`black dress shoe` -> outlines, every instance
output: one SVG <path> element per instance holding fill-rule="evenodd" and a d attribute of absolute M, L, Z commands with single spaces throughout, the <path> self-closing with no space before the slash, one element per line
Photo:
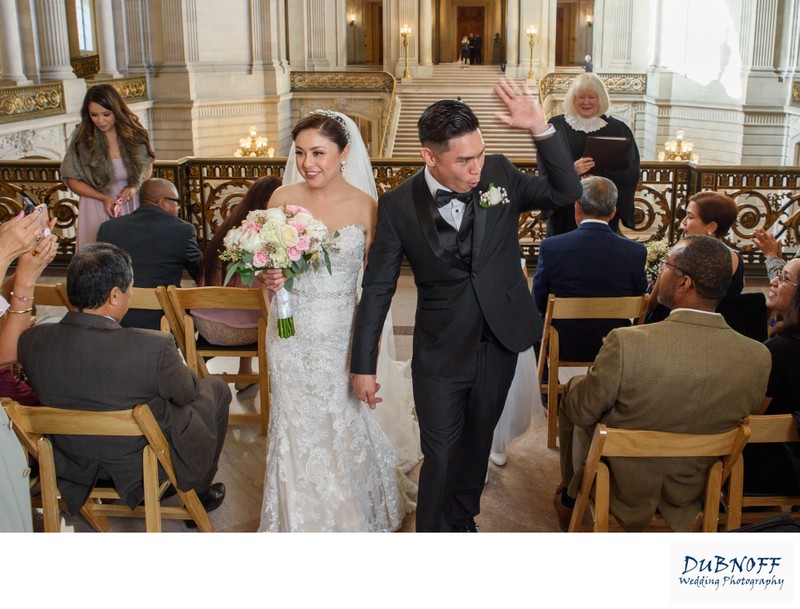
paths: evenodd
<path fill-rule="evenodd" d="M 565 532 L 568 531 L 573 512 L 573 508 L 567 506 L 562 502 L 563 488 L 559 487 L 554 496 L 554 505 L 557 515 L 560 529 Z"/>
<path fill-rule="evenodd" d="M 198 492 L 197 495 L 201 502 L 207 513 L 212 511 L 220 507 L 224 500 L 225 496 L 225 487 L 223 483 L 213 483 L 206 491 Z M 192 520 L 186 520 L 185 523 L 187 528 L 193 529 L 197 528 L 197 524 Z"/>
<path fill-rule="evenodd" d="M 226 491 L 225 487 L 223 483 L 214 483 L 205 491 L 198 493 L 198 497 L 206 511 L 206 512 L 210 512 L 221 506 L 224 500 Z"/>
<path fill-rule="evenodd" d="M 464 533 L 469 532 L 477 532 L 477 526 L 474 520 L 458 522 L 457 524 L 453 524 L 451 528 L 452 532 L 460 532 Z"/>

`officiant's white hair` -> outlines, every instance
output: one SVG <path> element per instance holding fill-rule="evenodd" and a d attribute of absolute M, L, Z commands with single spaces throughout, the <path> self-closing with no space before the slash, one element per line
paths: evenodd
<path fill-rule="evenodd" d="M 597 116 L 603 115 L 608 112 L 610 105 L 610 100 L 605 86 L 603 82 L 596 74 L 590 72 L 578 74 L 573 80 L 571 85 L 564 98 L 564 114 L 571 115 L 576 115 L 575 104 L 575 97 L 581 92 L 589 90 L 595 93 L 598 99 L 598 111 Z"/>

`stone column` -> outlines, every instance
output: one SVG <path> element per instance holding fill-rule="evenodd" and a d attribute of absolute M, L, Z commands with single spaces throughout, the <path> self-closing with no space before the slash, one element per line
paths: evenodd
<path fill-rule="evenodd" d="M 128 44 L 129 61 L 128 66 L 130 72 L 139 74 L 148 72 L 152 67 L 150 18 L 149 2 L 145 0 L 128 0 L 125 5 L 127 22 L 126 32 Z"/>
<path fill-rule="evenodd" d="M 100 68 L 98 75 L 101 78 L 118 78 L 122 76 L 117 69 L 114 22 L 111 0 L 95 0 L 94 5 L 98 36 L 98 49 Z"/>
<path fill-rule="evenodd" d="M 507 66 L 516 68 L 519 64 L 519 55 L 520 33 L 522 29 L 520 23 L 519 0 L 507 0 L 507 31 L 506 56 Z"/>
<path fill-rule="evenodd" d="M 20 33 L 15 0 L 0 0 L 0 82 L 14 86 L 28 85 L 33 82 L 25 77 L 22 59 L 19 34 Z"/>
<path fill-rule="evenodd" d="M 432 0 L 420 0 L 419 38 L 420 56 L 419 62 L 421 66 L 432 66 Z"/>
<path fill-rule="evenodd" d="M 76 78 L 70 62 L 70 57 L 65 3 L 61 0 L 35 0 L 35 5 L 41 72 L 41 79 L 46 80 L 68 80 Z"/>

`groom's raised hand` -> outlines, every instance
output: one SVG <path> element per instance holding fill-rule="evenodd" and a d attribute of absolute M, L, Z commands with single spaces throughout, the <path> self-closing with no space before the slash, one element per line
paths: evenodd
<path fill-rule="evenodd" d="M 353 392 L 357 400 L 367 403 L 370 409 L 375 409 L 377 404 L 384 400 L 376 395 L 380 387 L 376 380 L 376 375 L 360 374 L 351 374 L 351 384 Z"/>
<path fill-rule="evenodd" d="M 503 78 L 494 87 L 495 92 L 507 108 L 508 113 L 496 113 L 496 117 L 505 124 L 513 128 L 525 129 L 530 131 L 532 135 L 537 136 L 545 133 L 550 127 L 546 121 L 541 106 L 533 96 L 526 82 L 521 89 L 518 84 Z"/>

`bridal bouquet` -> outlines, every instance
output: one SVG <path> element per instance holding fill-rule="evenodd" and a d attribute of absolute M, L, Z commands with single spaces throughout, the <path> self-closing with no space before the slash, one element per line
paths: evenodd
<path fill-rule="evenodd" d="M 330 258 L 327 249 L 333 248 L 333 240 L 338 234 L 331 236 L 323 223 L 315 219 L 309 211 L 300 206 L 288 205 L 250 212 L 241 226 L 230 230 L 224 240 L 225 251 L 220 254 L 220 259 L 229 262 L 224 283 L 226 286 L 235 272 L 245 285 L 251 286 L 257 273 L 266 269 L 281 269 L 288 279 L 283 288 L 276 293 L 277 316 L 280 338 L 287 338 L 295 335 L 290 292 L 294 278 L 310 270 L 317 270 L 323 265 L 331 272 Z"/>

